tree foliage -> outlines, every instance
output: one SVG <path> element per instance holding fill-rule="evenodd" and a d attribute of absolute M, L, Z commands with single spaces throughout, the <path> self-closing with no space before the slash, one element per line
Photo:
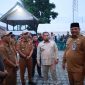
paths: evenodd
<path fill-rule="evenodd" d="M 51 3 L 49 3 L 49 0 L 21 0 L 24 5 L 25 8 L 29 11 L 35 16 L 39 19 L 39 23 L 50 23 L 51 19 L 55 19 L 57 17 L 58 13 L 57 13 L 53 11 L 51 11 L 55 8 L 55 4 Z"/>

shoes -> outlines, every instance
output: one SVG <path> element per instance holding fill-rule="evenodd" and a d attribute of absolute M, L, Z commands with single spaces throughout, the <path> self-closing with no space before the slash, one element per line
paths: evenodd
<path fill-rule="evenodd" d="M 36 83 L 34 82 L 29 82 L 29 85 L 36 85 Z"/>

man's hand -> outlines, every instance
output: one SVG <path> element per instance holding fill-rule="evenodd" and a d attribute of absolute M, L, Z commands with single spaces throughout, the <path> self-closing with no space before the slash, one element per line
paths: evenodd
<path fill-rule="evenodd" d="M 0 71 L 0 76 L 3 78 L 5 78 L 8 74 L 7 70 L 4 70 L 4 72 L 2 71 Z"/>
<path fill-rule="evenodd" d="M 30 57 L 31 56 L 27 56 L 26 59 L 28 60 Z"/>
<path fill-rule="evenodd" d="M 60 59 L 56 59 L 55 62 L 55 64 L 58 64 L 59 60 Z"/>
<path fill-rule="evenodd" d="M 9 75 L 8 74 L 7 70 L 4 71 L 5 76 Z"/>
<path fill-rule="evenodd" d="M 16 71 L 17 69 L 18 71 L 19 66 L 17 63 L 15 66 Z"/>

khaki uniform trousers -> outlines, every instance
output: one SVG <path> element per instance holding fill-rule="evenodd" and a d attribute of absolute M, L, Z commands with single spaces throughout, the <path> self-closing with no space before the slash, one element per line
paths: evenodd
<path fill-rule="evenodd" d="M 83 72 L 72 72 L 68 71 L 68 73 L 69 81 L 70 85 L 84 85 L 84 77 Z"/>
<path fill-rule="evenodd" d="M 48 79 L 48 75 L 49 71 L 50 71 L 53 81 L 56 82 L 57 80 L 56 67 L 53 69 L 51 65 L 42 65 L 43 73 L 44 81 L 47 81 Z"/>
<path fill-rule="evenodd" d="M 15 68 L 10 67 L 6 67 L 6 69 L 8 73 L 7 77 L 5 78 L 4 83 L 3 85 L 16 85 L 17 81 L 17 72 Z"/>
<path fill-rule="evenodd" d="M 20 72 L 21 81 L 22 85 L 25 85 L 25 81 L 24 76 L 26 68 L 27 68 L 28 74 L 28 78 L 31 83 L 32 79 L 32 58 L 31 57 L 27 60 L 23 58 L 20 58 L 19 60 Z"/>

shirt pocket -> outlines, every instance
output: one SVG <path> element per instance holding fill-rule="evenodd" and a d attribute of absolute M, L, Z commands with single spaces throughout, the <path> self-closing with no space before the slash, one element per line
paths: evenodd
<path fill-rule="evenodd" d="M 41 52 L 45 51 L 45 46 L 42 46 L 40 49 Z"/>
<path fill-rule="evenodd" d="M 66 45 L 66 49 L 70 49 L 72 46 L 72 44 L 71 43 L 67 43 Z"/>

